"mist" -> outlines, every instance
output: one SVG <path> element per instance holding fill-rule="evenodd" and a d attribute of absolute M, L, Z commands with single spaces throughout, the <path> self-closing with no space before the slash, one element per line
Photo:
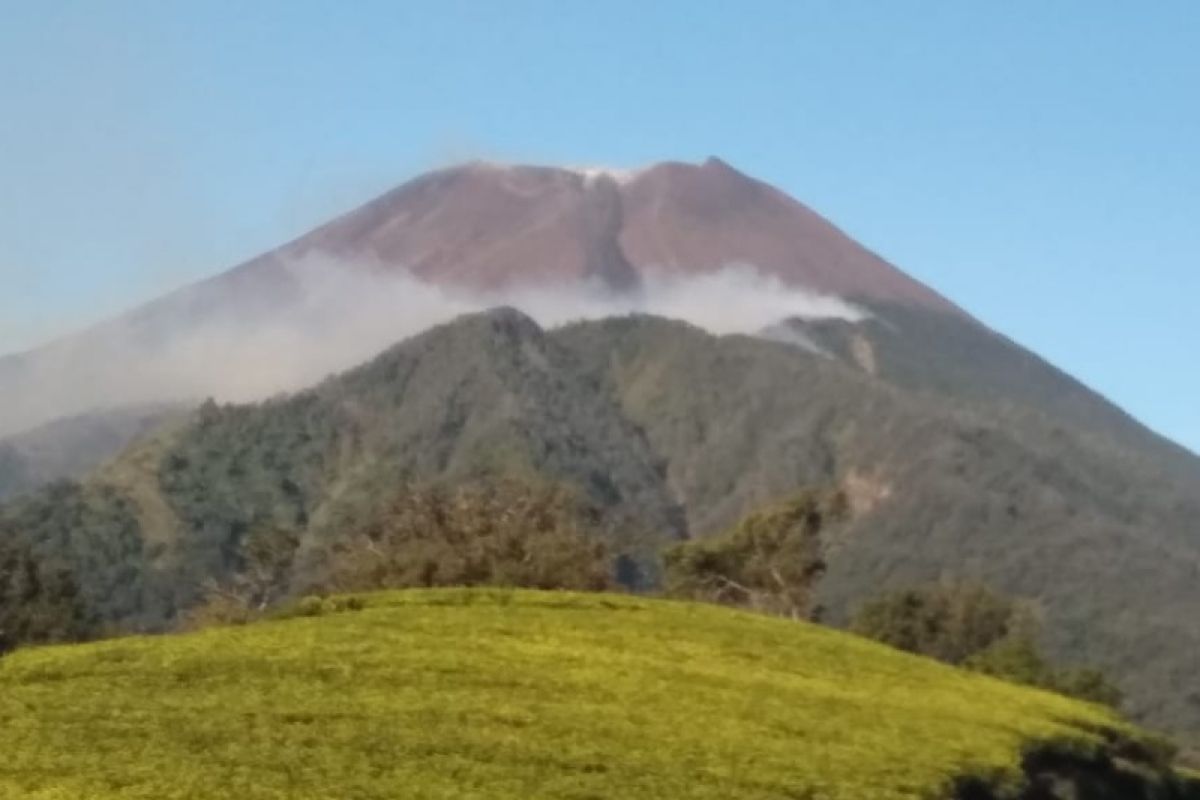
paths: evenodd
<path fill-rule="evenodd" d="M 685 321 L 715 334 L 757 334 L 770 324 L 789 317 L 862 320 L 868 312 L 845 301 L 790 287 L 748 265 L 731 265 L 715 273 L 685 277 L 652 270 L 637 291 L 617 294 L 602 286 L 588 284 L 550 289 L 523 288 L 497 292 L 473 292 L 425 283 L 405 272 L 385 271 L 376 265 L 309 258 L 287 264 L 286 271 L 297 291 L 284 302 L 246 320 L 212 312 L 198 319 L 178 313 L 177 307 L 162 301 L 88 331 L 23 355 L 0 359 L 0 435 L 6 435 L 62 417 L 109 408 L 174 401 L 195 402 L 208 396 L 222 402 L 249 402 L 304 388 L 331 374 L 364 362 L 395 343 L 458 316 L 499 306 L 516 307 L 548 329 L 577 321 L 633 314 L 650 314 Z"/>

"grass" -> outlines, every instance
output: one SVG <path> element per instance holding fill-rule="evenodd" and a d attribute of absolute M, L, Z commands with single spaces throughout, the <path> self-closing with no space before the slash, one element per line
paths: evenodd
<path fill-rule="evenodd" d="M 312 614 L 170 637 L 136 638 L 18 651 L 0 662 L 0 797 L 107 800 L 118 798 L 337 798 L 622 799 L 649 798 L 909 798 L 937 796 L 965 772 L 1016 782 L 1021 751 L 1032 742 L 1055 741 L 1085 748 L 1098 746 L 1097 729 L 1123 727 L 1105 710 L 915 658 L 836 631 L 708 606 L 617 596 L 494 590 L 433 590 L 363 595 L 360 609 L 328 614 L 330 601 L 304 609 Z"/>

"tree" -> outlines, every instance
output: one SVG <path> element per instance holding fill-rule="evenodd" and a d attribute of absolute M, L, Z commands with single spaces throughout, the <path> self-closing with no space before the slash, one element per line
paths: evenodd
<path fill-rule="evenodd" d="M 983 586 L 964 582 L 942 582 L 891 592 L 864 604 L 853 617 L 850 630 L 894 647 L 1018 683 L 1039 687 L 1082 699 L 1117 707 L 1122 700 L 1121 692 L 1098 670 L 1090 668 L 1059 668 L 1048 660 L 1037 646 L 1038 626 L 1031 606 L 1019 600 L 1003 596 Z"/>
<path fill-rule="evenodd" d="M 443 487 L 403 487 L 382 515 L 365 530 L 335 545 L 329 557 L 327 588 L 338 591 L 457 585 L 495 585 L 544 589 L 602 590 L 610 588 L 612 568 L 604 545 L 597 537 L 596 516 L 570 491 L 559 485 L 535 485 L 502 480 L 450 489 Z"/>
<path fill-rule="evenodd" d="M 50 562 L 41 558 L 12 530 L 0 527 L 0 654 L 24 643 L 43 643 L 84 639 L 96 634 L 96 625 L 84 606 L 74 576 L 66 566 Z"/>
<path fill-rule="evenodd" d="M 202 586 L 203 601 L 187 613 L 185 627 L 198 628 L 214 624 L 241 624 L 253 620 L 287 596 L 291 581 L 293 563 L 299 546 L 299 537 L 296 531 L 264 524 L 245 536 L 239 546 L 236 568 L 232 576 L 223 582 L 210 577 Z"/>
<path fill-rule="evenodd" d="M 1079 667 L 1059 671 L 1051 687 L 1067 695 L 1119 709 L 1124 699 L 1123 693 L 1102 671 L 1091 667 Z"/>
<path fill-rule="evenodd" d="M 903 650 L 928 656 L 958 666 L 1002 640 L 1019 636 L 1035 627 L 1032 611 L 1027 607 L 977 584 L 965 583 L 937 583 L 893 592 L 868 602 L 859 609 L 851 623 L 852 631 Z"/>
<path fill-rule="evenodd" d="M 797 619 L 811 619 L 819 614 L 812 601 L 814 587 L 826 569 L 821 535 L 830 525 L 844 520 L 848 513 L 846 498 L 841 492 L 806 491 L 782 504 L 751 514 L 724 533 L 708 539 L 682 543 L 671 548 L 664 554 L 667 590 L 673 596 L 738 606 Z"/>

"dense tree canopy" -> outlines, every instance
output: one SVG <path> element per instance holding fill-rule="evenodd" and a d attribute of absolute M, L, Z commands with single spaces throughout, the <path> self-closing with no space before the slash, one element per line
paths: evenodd
<path fill-rule="evenodd" d="M 13 531 L 0 528 L 0 654 L 21 644 L 52 642 L 84 638 L 94 633 L 94 627 L 80 598 L 75 580 L 67 567 L 41 559 Z"/>

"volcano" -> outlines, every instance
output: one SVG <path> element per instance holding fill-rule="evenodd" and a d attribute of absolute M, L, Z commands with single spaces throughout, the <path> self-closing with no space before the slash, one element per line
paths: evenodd
<path fill-rule="evenodd" d="M 803 204 L 713 157 L 700 164 L 666 162 L 631 171 L 469 163 L 427 173 L 272 251 L 87 330 L 26 353 L 0 358 L 0 391 L 9 401 L 0 414 L 0 436 L 62 418 L 126 405 L 194 400 L 209 396 L 248 401 L 281 390 L 293 390 L 367 358 L 409 330 L 390 329 L 353 347 L 319 354 L 329 332 L 362 315 L 351 299 L 330 297 L 333 285 L 359 281 L 357 294 L 376 295 L 361 282 L 395 278 L 471 297 L 464 311 L 507 302 L 507 293 L 524 290 L 559 292 L 582 288 L 611 297 L 633 296 L 649 281 L 686 281 L 736 267 L 788 288 L 868 306 L 890 305 L 965 319 L 967 315 L 945 298 L 880 258 Z M 259 349 L 308 353 L 304 363 L 283 365 L 253 349 L 264 335 L 273 342 Z M 293 334 L 287 344 L 274 342 L 281 327 Z M 227 359 L 237 353 L 247 362 L 236 369 Z M 780 321 L 763 316 L 763 327 Z M 321 265 L 314 281 L 312 264 Z M 386 306 L 373 314 L 387 317 Z"/>
<path fill-rule="evenodd" d="M 592 280 L 617 291 L 629 290 L 651 273 L 694 275 L 714 272 L 731 264 L 747 264 L 790 285 L 849 299 L 906 303 L 945 312 L 958 311 L 951 303 L 860 245 L 810 209 L 770 185 L 748 177 L 715 157 L 697 165 L 669 161 L 636 171 L 471 164 L 426 174 L 297 240 L 266 259 L 293 258 L 315 252 L 331 254 L 350 263 L 369 263 L 383 269 L 405 269 L 427 281 L 491 290 L 517 286 L 567 284 Z M 263 260 L 243 266 L 248 272 L 265 267 Z"/>
<path fill-rule="evenodd" d="M 0 361 L 0 434 L 43 426 L 0 443 L 0 492 L 17 496 L 0 507 L 0 526 L 48 559 L 70 561 L 92 606 L 113 624 L 162 627 L 188 609 L 200 580 L 233 576 L 246 534 L 268 522 L 311 544 L 331 544 L 398 484 L 411 479 L 446 481 L 502 469 L 569 483 L 610 516 L 618 549 L 651 587 L 663 541 L 710 535 L 760 505 L 807 486 L 840 485 L 852 501 L 856 522 L 830 549 L 822 600 L 835 618 L 878 590 L 951 576 L 967 576 L 1042 604 L 1054 655 L 1101 665 L 1120 680 L 1135 714 L 1168 728 L 1200 732 L 1200 630 L 1193 613 L 1200 604 L 1200 459 L 1149 430 L 1098 394 L 902 272 L 778 189 L 711 158 L 701 164 L 663 163 L 634 171 L 467 163 L 421 176 L 271 252 L 89 330 Z M 760 280 L 750 326 L 731 335 L 631 311 L 658 287 L 708 285 L 731 272 Z M 605 300 L 585 323 L 547 322 L 521 306 L 531 292 Z M 771 294 L 822 299 L 805 313 L 781 313 Z M 80 479 L 37 488 L 53 477 Z"/>

